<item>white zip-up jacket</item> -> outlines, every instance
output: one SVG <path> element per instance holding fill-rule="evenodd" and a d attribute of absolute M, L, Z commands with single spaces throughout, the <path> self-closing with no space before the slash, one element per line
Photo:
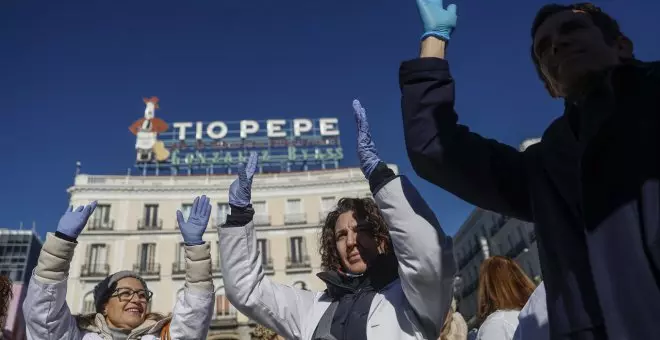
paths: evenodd
<path fill-rule="evenodd" d="M 374 193 L 374 198 L 388 225 L 398 264 L 399 278 L 380 291 L 372 300 L 367 323 L 367 338 L 371 340 L 406 340 L 437 339 L 452 298 L 452 282 L 456 269 L 451 238 L 444 234 L 434 214 L 406 177 L 393 178 Z M 239 311 L 287 339 L 294 340 L 311 340 L 321 318 L 332 301 L 324 292 L 310 292 L 274 282 L 263 273 L 261 255 L 257 249 L 255 226 L 251 222 L 244 226 L 219 228 L 219 245 L 226 296 Z"/>
<path fill-rule="evenodd" d="M 71 313 L 66 301 L 68 270 L 77 243 L 67 241 L 49 233 L 43 246 L 37 264 L 30 281 L 23 308 L 28 340 L 112 340 L 112 335 L 101 315 L 97 314 L 94 324 L 79 328 L 76 319 Z M 194 340 L 206 339 L 213 311 L 214 295 L 214 287 L 211 274 L 210 244 L 205 244 L 185 247 L 187 271 L 184 291 L 179 296 L 173 310 L 169 332 L 171 339 L 181 340 L 185 339 Z M 159 338 L 161 328 L 171 318 L 167 318 L 159 321 L 147 320 L 130 333 L 127 340 L 155 340 Z"/>

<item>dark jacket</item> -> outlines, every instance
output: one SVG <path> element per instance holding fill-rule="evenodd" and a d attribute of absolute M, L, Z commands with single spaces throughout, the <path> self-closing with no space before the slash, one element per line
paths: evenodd
<path fill-rule="evenodd" d="M 551 124 L 542 136 L 542 141 L 521 152 L 509 146 L 480 136 L 457 124 L 458 117 L 454 109 L 454 84 L 446 61 L 438 58 L 425 58 L 404 62 L 400 69 L 403 117 L 407 150 L 414 169 L 419 176 L 479 207 L 535 223 L 546 290 L 552 339 L 649 339 L 657 336 L 656 325 L 660 310 L 660 162 L 660 69 L 657 63 L 642 63 L 617 67 L 603 84 L 614 84 L 595 91 L 578 104 L 567 104 L 565 113 Z"/>

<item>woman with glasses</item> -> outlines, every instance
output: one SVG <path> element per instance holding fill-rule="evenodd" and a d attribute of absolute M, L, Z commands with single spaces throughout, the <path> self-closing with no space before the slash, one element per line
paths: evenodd
<path fill-rule="evenodd" d="M 211 212 L 211 206 L 207 196 L 195 198 L 189 218 L 185 221 L 181 212 L 177 212 L 179 227 L 185 243 L 186 263 L 186 280 L 183 293 L 179 295 L 171 316 L 166 317 L 161 314 L 148 312 L 152 294 L 143 278 L 133 272 L 121 271 L 110 275 L 96 285 L 93 292 L 95 313 L 73 317 L 66 302 L 67 280 L 70 263 L 77 244 L 76 240 L 96 207 L 96 202 L 74 210 L 70 209 L 61 217 L 55 234 L 49 233 L 41 251 L 38 262 L 30 281 L 23 307 L 28 339 L 89 340 L 101 339 L 110 340 L 206 339 L 213 309 L 214 287 L 212 280 L 210 245 L 202 240 Z"/>

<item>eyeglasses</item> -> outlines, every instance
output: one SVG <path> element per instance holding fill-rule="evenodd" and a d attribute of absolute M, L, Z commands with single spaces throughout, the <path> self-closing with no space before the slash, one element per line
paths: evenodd
<path fill-rule="evenodd" d="M 127 288 L 121 288 L 114 291 L 111 297 L 117 297 L 119 300 L 124 302 L 129 301 L 137 294 L 138 300 L 150 301 L 153 294 L 153 292 L 146 290 L 134 290 Z"/>

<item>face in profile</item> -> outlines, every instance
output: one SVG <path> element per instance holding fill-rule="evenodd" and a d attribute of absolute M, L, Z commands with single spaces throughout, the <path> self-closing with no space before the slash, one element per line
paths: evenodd
<path fill-rule="evenodd" d="M 139 280 L 135 278 L 128 277 L 118 281 L 115 290 L 106 304 L 104 310 L 108 324 L 112 327 L 123 329 L 133 329 L 139 326 L 144 322 L 147 312 L 147 305 L 151 297 L 151 292 L 147 291 Z"/>
<path fill-rule="evenodd" d="M 534 37 L 534 53 L 538 59 L 542 71 L 549 84 L 558 95 L 562 97 L 581 92 L 588 79 L 588 75 L 606 69 L 619 63 L 622 58 L 632 58 L 632 47 L 628 38 L 622 37 L 612 42 L 608 42 L 599 27 L 595 25 L 589 14 L 578 10 L 567 10 L 553 15 L 546 19 L 538 28 Z"/>
<path fill-rule="evenodd" d="M 376 257 L 383 249 L 383 244 L 378 244 L 374 239 L 373 233 L 368 225 L 358 225 L 353 212 L 349 211 L 344 213 L 339 216 L 335 224 L 335 240 L 337 249 L 343 269 L 348 272 L 354 274 L 359 274 L 364 273 L 367 269 L 368 263 Z"/>

